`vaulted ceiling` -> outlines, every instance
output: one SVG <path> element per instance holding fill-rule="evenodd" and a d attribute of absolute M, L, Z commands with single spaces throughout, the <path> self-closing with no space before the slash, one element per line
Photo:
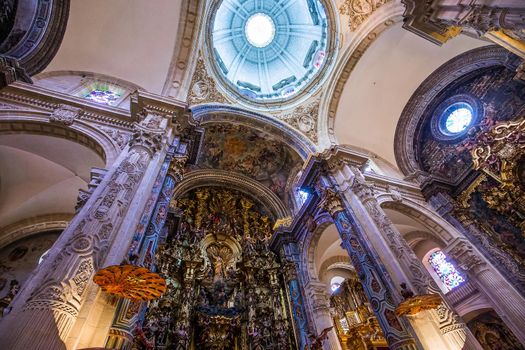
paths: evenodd
<path fill-rule="evenodd" d="M 168 73 L 176 41 L 181 9 L 182 0 L 156 0 L 152 1 L 134 0 L 91 0 L 89 1 L 71 1 L 70 15 L 64 39 L 57 54 L 45 71 L 83 71 L 104 74 L 135 83 L 148 91 L 161 94 Z"/>

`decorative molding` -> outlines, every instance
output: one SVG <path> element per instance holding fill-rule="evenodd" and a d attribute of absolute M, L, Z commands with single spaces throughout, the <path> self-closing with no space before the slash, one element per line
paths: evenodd
<path fill-rule="evenodd" d="M 0 228 L 1 235 L 0 236 L 0 249 L 16 241 L 42 232 L 58 230 L 64 230 L 67 226 L 73 217 L 73 214 L 51 214 L 49 215 L 44 215 L 22 220 Z"/>
<path fill-rule="evenodd" d="M 47 135 L 49 136 L 63 138 L 82 145 L 92 150 L 104 160 L 108 162 L 109 150 L 108 145 L 104 145 L 99 138 L 94 138 L 92 134 L 87 133 L 86 130 L 80 130 L 66 127 L 60 124 L 55 124 L 45 123 L 44 121 L 26 120 L 15 119 L 12 117 L 4 118 L 0 113 L 0 134 L 24 134 Z"/>
<path fill-rule="evenodd" d="M 312 142 L 317 143 L 318 139 L 318 134 L 317 136 L 319 114 L 320 98 L 310 103 L 305 106 L 298 106 L 290 113 L 279 116 L 279 118 L 301 132 L 312 140 Z"/>
<path fill-rule="evenodd" d="M 83 113 L 82 109 L 63 104 L 60 104 L 52 113 L 49 118 L 50 122 L 61 124 L 65 126 L 70 126 L 74 123 L 76 119 L 82 117 Z"/>
<path fill-rule="evenodd" d="M 354 31 L 364 22 L 371 16 L 374 11 L 391 0 L 344 0 L 343 4 L 338 8 L 341 14 L 349 16 L 349 25 L 350 31 Z"/>
<path fill-rule="evenodd" d="M 10 57 L 0 56 L 0 89 L 5 87 L 10 84 L 18 80 L 28 83 L 32 83 L 31 78 L 29 77 L 16 59 Z"/>
<path fill-rule="evenodd" d="M 422 171 L 417 160 L 415 145 L 416 136 L 425 116 L 425 112 L 430 102 L 434 100 L 448 86 L 455 81 L 473 72 L 484 68 L 496 66 L 505 66 L 512 57 L 512 54 L 503 48 L 494 45 L 474 49 L 459 55 L 444 64 L 436 70 L 419 86 L 410 99 L 404 109 L 401 115 L 396 128 L 394 145 L 394 149 L 396 161 L 401 171 L 407 176 Z"/>
<path fill-rule="evenodd" d="M 195 43 L 197 39 L 200 19 L 199 13 L 201 8 L 200 1 L 196 0 L 183 0 L 181 7 L 181 12 L 179 24 L 177 31 L 177 37 L 168 76 L 165 83 L 162 94 L 166 96 L 179 97 L 183 89 L 183 85 L 185 80 L 188 75 L 188 67 L 191 66 L 190 61 L 195 51 Z"/>
<path fill-rule="evenodd" d="M 12 30 L 8 37 L 2 43 L 0 47 L 0 51 L 7 56 L 12 57 L 18 60 L 29 76 L 35 75 L 45 69 L 54 57 L 59 48 L 66 30 L 69 14 L 70 0 L 55 0 L 51 1 L 35 1 L 25 7 L 23 13 L 17 13 L 17 19 L 21 22 L 25 21 L 21 17 L 30 12 L 35 17 L 28 21 L 29 25 L 19 28 L 26 32 L 20 41 L 16 38 L 20 33 L 16 30 Z"/>
<path fill-rule="evenodd" d="M 206 103 L 214 103 L 231 104 L 217 89 L 215 80 L 207 72 L 202 54 L 199 55 L 195 69 L 193 74 L 187 99 L 189 105 L 192 105 Z"/>
<path fill-rule="evenodd" d="M 257 181 L 241 174 L 215 169 L 208 170 L 199 170 L 187 171 L 182 181 L 177 185 L 173 197 L 177 198 L 194 189 L 203 186 L 216 186 L 233 188 L 249 196 L 266 207 L 276 220 L 280 218 L 284 218 L 290 215 L 289 211 L 276 194 L 268 188 Z"/>

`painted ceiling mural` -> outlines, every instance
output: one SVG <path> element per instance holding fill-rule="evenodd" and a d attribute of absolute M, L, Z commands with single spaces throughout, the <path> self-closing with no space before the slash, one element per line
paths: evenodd
<path fill-rule="evenodd" d="M 218 124 L 206 127 L 203 149 L 198 164 L 200 168 L 218 169 L 240 173 L 260 182 L 268 187 L 282 199 L 286 199 L 285 190 L 288 179 L 293 168 L 302 162 L 300 157 L 287 146 L 267 133 L 239 125 L 227 124 Z"/>
<path fill-rule="evenodd" d="M 21 285 L 29 276 L 32 271 L 38 264 L 43 255 L 53 244 L 59 236 L 60 232 L 50 232 L 41 234 L 17 241 L 6 247 L 0 250 L 0 298 L 6 297 L 9 292 L 12 281 L 16 281 Z"/>

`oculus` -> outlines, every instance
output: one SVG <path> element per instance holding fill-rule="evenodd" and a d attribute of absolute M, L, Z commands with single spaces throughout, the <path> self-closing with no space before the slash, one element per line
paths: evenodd
<path fill-rule="evenodd" d="M 259 48 L 263 48 L 269 45 L 273 40 L 275 36 L 275 26 L 273 20 L 267 15 L 263 13 L 256 13 L 249 18 L 246 23 L 245 30 L 245 34 L 249 42 L 254 46 Z"/>
<path fill-rule="evenodd" d="M 297 0 L 293 1 L 269 0 L 265 1 L 249 0 L 224 0 L 218 2 L 212 13 L 211 35 L 208 39 L 208 48 L 214 70 L 224 84 L 233 92 L 251 102 L 278 102 L 296 95 L 316 80 L 319 73 L 326 65 L 326 60 L 329 43 L 328 18 L 324 7 L 320 0 Z"/>
<path fill-rule="evenodd" d="M 473 116 L 473 111 L 472 107 L 467 103 L 458 102 L 452 105 L 446 109 L 443 115 L 443 122 L 444 132 L 452 134 L 457 134 L 466 131 L 468 127 L 472 124 Z"/>
<path fill-rule="evenodd" d="M 466 135 L 471 127 L 475 125 L 481 118 L 483 109 L 481 102 L 473 96 L 466 94 L 459 94 L 448 98 L 441 102 L 434 111 L 431 121 L 431 131 L 433 136 L 440 141 L 458 141 Z"/>

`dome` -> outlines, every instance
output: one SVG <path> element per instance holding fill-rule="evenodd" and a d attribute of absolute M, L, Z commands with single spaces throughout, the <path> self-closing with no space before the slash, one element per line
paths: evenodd
<path fill-rule="evenodd" d="M 254 0 L 224 0 L 219 3 L 214 16 L 211 36 L 212 60 L 216 66 L 216 70 L 233 89 L 234 91 L 252 101 L 263 102 L 283 99 L 295 95 L 313 80 L 324 64 L 328 42 L 328 24 L 326 12 L 319 0 L 299 0 L 293 1 L 271 0 L 260 1 Z"/>

